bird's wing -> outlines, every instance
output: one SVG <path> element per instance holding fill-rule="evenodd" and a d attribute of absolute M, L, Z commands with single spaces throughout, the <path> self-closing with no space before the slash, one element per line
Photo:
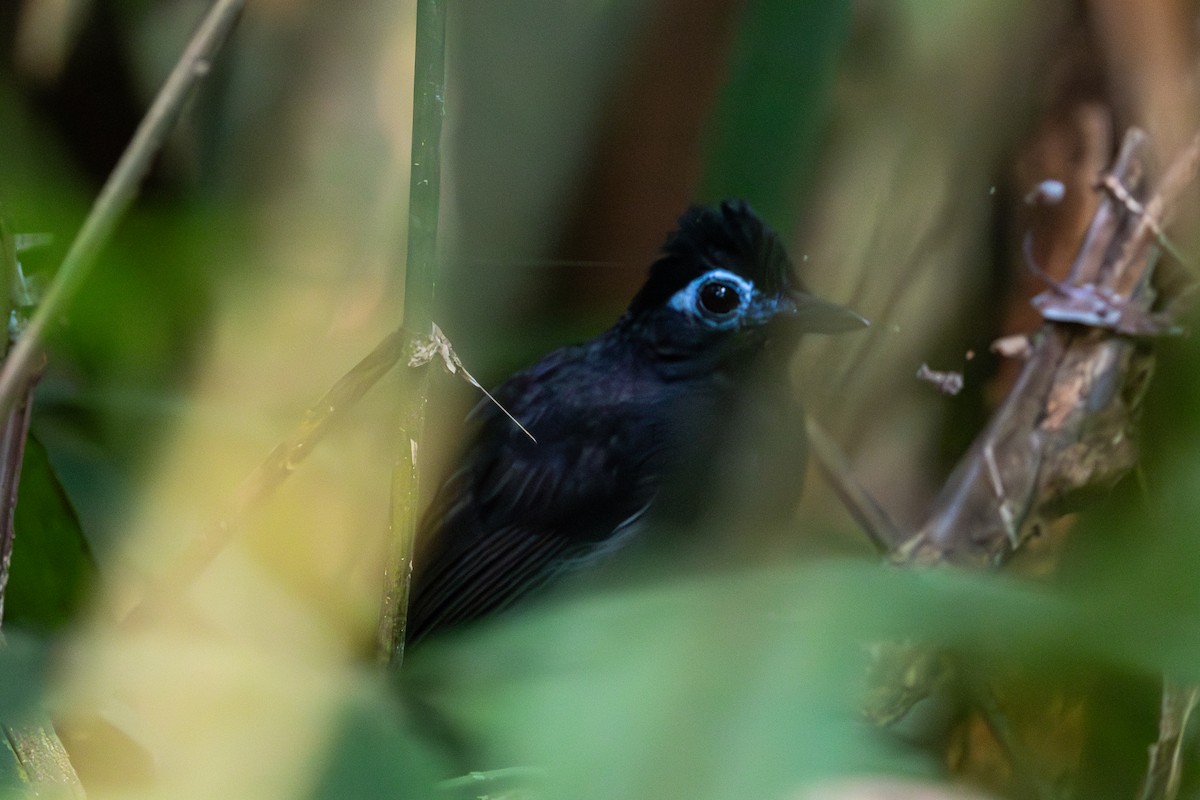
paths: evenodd
<path fill-rule="evenodd" d="M 513 602 L 541 585 L 556 573 L 553 564 L 561 559 L 568 543 L 562 537 L 540 536 L 520 527 L 512 526 L 490 532 L 485 538 L 475 540 L 471 548 L 454 548 L 462 551 L 449 558 L 444 554 L 427 565 L 420 584 L 415 586 L 407 622 L 407 638 L 410 644 L 433 632 L 473 620 L 504 609 Z"/>
<path fill-rule="evenodd" d="M 653 490 L 644 470 L 630 469 L 619 450 L 585 443 L 569 435 L 558 441 L 545 440 L 527 450 L 522 447 L 481 448 L 439 491 L 421 527 L 422 536 L 430 540 L 423 558 L 415 564 L 408 625 L 410 643 L 432 632 L 501 611 L 567 569 L 617 548 L 625 522 L 643 511 Z"/>
<path fill-rule="evenodd" d="M 533 442 L 492 405 L 479 405 L 470 417 L 475 433 L 463 456 L 460 469 L 440 487 L 420 527 L 424 552 L 414 567 L 408 629 L 410 642 L 437 630 L 500 611 L 563 571 L 616 545 L 623 522 L 645 507 L 657 484 L 660 434 L 647 428 L 654 415 L 607 402 L 616 388 L 608 371 L 598 371 L 581 348 L 558 350 L 530 369 L 511 378 L 494 394 L 538 439 Z"/>
<path fill-rule="evenodd" d="M 422 526 L 422 534 L 434 537 L 423 559 L 416 564 L 409 614 L 408 637 L 410 644 L 432 632 L 495 613 L 538 588 L 564 570 L 615 549 L 625 521 L 641 513 L 650 496 L 639 488 L 611 462 L 617 455 L 598 452 L 604 448 L 547 442 L 528 458 L 505 448 L 453 476 L 440 490 Z"/>

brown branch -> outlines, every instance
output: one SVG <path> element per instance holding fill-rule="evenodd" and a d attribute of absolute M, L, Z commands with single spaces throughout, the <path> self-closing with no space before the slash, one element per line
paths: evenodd
<path fill-rule="evenodd" d="M 1200 136 L 1171 164 L 1150 201 L 1145 201 L 1147 137 L 1137 129 L 1128 132 L 1113 170 L 1099 184 L 1106 191 L 1066 281 L 1041 294 L 1035 303 L 1047 321 L 1035 338 L 1033 349 L 1013 390 L 950 477 L 925 526 L 892 554 L 898 563 L 927 564 L 942 562 L 989 568 L 1004 562 L 1045 524 L 1062 514 L 1071 496 L 1083 489 L 1109 487 L 1130 470 L 1137 458 L 1133 422 L 1152 368 L 1152 357 L 1143 340 L 1128 333 L 1162 333 L 1170 326 L 1149 311 L 1155 299 L 1150 283 L 1163 233 L 1184 190 L 1193 182 L 1200 159 Z"/>
<path fill-rule="evenodd" d="M 820 423 L 810 416 L 805 419 L 807 439 L 817 466 L 833 491 L 881 554 L 889 553 L 904 541 L 905 533 L 854 476 L 848 460 Z"/>
<path fill-rule="evenodd" d="M 1062 514 L 1069 498 L 1080 490 L 1110 487 L 1133 467 L 1137 459 L 1134 420 L 1152 370 L 1152 355 L 1145 336 L 1175 331 L 1168 314 L 1150 312 L 1156 299 L 1152 279 L 1160 250 L 1179 258 L 1165 234 L 1185 192 L 1194 184 L 1200 164 L 1200 134 L 1174 160 L 1147 201 L 1146 170 L 1147 137 L 1135 128 L 1127 134 L 1115 166 L 1096 186 L 1104 194 L 1066 281 L 1053 286 L 1033 302 L 1047 321 L 1034 339 L 1032 351 L 1012 391 L 950 477 L 924 527 L 892 552 L 893 561 L 911 566 L 945 563 L 978 568 L 997 568 L 1042 527 Z M 1141 795 L 1144 800 L 1173 800 L 1179 789 L 1180 750 L 1200 689 L 1167 680 L 1164 687 L 1158 740 L 1150 750 L 1150 760 Z M 893 692 L 885 696 L 902 700 L 893 715 L 902 718 L 921 696 Z"/>

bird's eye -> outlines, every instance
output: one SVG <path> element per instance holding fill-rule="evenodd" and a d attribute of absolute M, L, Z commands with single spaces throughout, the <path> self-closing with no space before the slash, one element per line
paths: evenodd
<path fill-rule="evenodd" d="M 732 272 L 722 269 L 713 269 L 697 277 L 674 294 L 667 304 L 668 308 L 692 318 L 707 326 L 721 330 L 735 329 L 739 325 L 744 313 L 748 310 L 755 295 L 755 290 L 752 282 Z"/>
<path fill-rule="evenodd" d="M 720 281 L 710 281 L 701 287 L 698 295 L 699 303 L 705 311 L 712 315 L 720 317 L 727 316 L 738 308 L 742 302 L 742 298 L 736 287 L 726 282 Z"/>

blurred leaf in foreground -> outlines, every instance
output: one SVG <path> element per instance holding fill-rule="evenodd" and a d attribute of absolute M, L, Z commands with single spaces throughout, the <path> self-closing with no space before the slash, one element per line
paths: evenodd
<path fill-rule="evenodd" d="M 346 694 L 341 716 L 331 728 L 334 736 L 327 753 L 328 760 L 323 769 L 317 769 L 318 779 L 312 797 L 342 800 L 424 796 L 447 767 L 439 764 L 429 750 L 418 743 L 416 736 L 402 724 L 402 714 L 381 680 L 373 679 L 362 683 Z"/>
<path fill-rule="evenodd" d="M 406 666 L 406 689 L 442 717 L 466 769 L 542 768 L 547 796 L 592 797 L 625 796 L 711 798 L 771 796 L 818 781 L 848 776 L 887 774 L 917 777 L 938 774 L 931 756 L 864 722 L 860 712 L 872 641 L 912 641 L 951 650 L 983 680 L 1008 677 L 1014 667 L 1040 685 L 1092 687 L 1097 709 L 1089 759 L 1108 751 L 1109 776 L 1127 778 L 1142 768 L 1144 750 L 1125 746 L 1140 733 L 1147 716 L 1132 703 L 1111 704 L 1115 688 L 1153 683 L 1163 669 L 1193 680 L 1200 646 L 1193 607 L 1169 609 L 1148 596 L 1133 604 L 1127 595 L 1027 584 L 996 575 L 942 570 L 910 572 L 866 562 L 830 561 L 579 598 L 418 648 Z"/>

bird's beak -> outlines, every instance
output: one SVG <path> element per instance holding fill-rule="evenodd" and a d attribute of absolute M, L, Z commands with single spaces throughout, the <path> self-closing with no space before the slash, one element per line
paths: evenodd
<path fill-rule="evenodd" d="M 782 315 L 788 319 L 789 326 L 793 326 L 805 333 L 832 334 L 858 330 L 869 326 L 869 321 L 849 308 L 823 300 L 805 292 L 793 291 L 788 294 L 794 308 Z"/>

